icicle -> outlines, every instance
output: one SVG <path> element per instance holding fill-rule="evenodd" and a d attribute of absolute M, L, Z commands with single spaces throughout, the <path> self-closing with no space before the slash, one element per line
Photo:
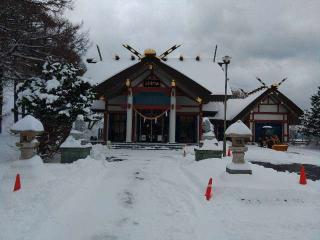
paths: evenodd
<path fill-rule="evenodd" d="M 157 118 L 153 119 L 155 120 L 155 125 L 157 122 Z"/>
<path fill-rule="evenodd" d="M 167 111 L 165 111 L 165 115 L 167 118 L 168 114 Z"/>
<path fill-rule="evenodd" d="M 145 123 L 146 119 L 145 117 L 144 119 L 144 123 Z"/>

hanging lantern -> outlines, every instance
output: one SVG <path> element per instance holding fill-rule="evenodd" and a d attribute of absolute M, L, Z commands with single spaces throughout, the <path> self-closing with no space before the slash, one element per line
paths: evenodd
<path fill-rule="evenodd" d="M 196 100 L 200 105 L 202 103 L 202 99 L 199 97 L 198 96 Z"/>
<path fill-rule="evenodd" d="M 130 79 L 127 79 L 125 84 L 127 85 L 125 86 L 129 88 L 131 86 L 131 82 Z"/>
<path fill-rule="evenodd" d="M 171 81 L 171 86 L 174 87 L 176 87 L 176 83 L 174 79 Z"/>

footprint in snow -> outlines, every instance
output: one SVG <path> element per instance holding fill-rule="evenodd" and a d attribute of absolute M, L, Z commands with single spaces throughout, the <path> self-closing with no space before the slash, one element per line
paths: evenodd
<path fill-rule="evenodd" d="M 145 178 L 140 176 L 140 172 L 136 172 L 135 175 L 135 179 L 140 180 L 145 180 L 143 179 Z"/>
<path fill-rule="evenodd" d="M 120 196 L 121 200 L 125 207 L 130 208 L 132 208 L 132 206 L 134 202 L 134 198 L 132 193 L 126 190 L 124 192 L 120 194 Z"/>

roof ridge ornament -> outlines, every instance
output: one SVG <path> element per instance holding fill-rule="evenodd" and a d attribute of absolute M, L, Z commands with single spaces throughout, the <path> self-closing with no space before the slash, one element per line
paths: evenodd
<path fill-rule="evenodd" d="M 282 79 L 280 82 L 276 83 L 274 83 L 269 86 L 263 81 L 258 77 L 255 78 L 260 82 L 262 86 L 259 87 L 247 93 L 247 97 L 248 96 L 263 89 L 268 89 L 277 90 L 280 85 L 287 80 L 287 77 Z"/>

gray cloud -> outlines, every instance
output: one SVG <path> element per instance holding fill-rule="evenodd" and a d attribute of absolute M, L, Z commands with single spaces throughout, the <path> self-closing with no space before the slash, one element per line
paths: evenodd
<path fill-rule="evenodd" d="M 84 28 L 90 30 L 90 38 L 93 43 L 99 44 L 105 57 L 111 57 L 114 53 L 128 54 L 121 46 L 122 43 L 128 43 L 142 52 L 144 48 L 155 48 L 159 53 L 174 44 L 181 42 L 184 46 L 177 50 L 185 55 L 194 56 L 198 54 L 209 57 L 213 57 L 214 45 L 218 44 L 218 58 L 226 54 L 232 56 L 232 62 L 230 66 L 230 79 L 233 87 L 240 87 L 250 90 L 260 85 L 255 79 L 257 75 L 270 84 L 279 81 L 284 77 L 289 77 L 280 89 L 303 108 L 308 107 L 310 95 L 316 92 L 316 87 L 320 85 L 320 26 L 319 22 L 320 1 L 315 0 L 301 1 L 286 0 L 278 1 L 225 0 L 221 1 L 199 0 L 157 0 L 153 1 L 131 0 L 106 1 L 98 0 L 75 0 L 75 10 L 67 13 L 71 20 L 78 22 L 84 20 Z M 94 47 L 88 51 L 88 55 L 97 55 Z"/>

